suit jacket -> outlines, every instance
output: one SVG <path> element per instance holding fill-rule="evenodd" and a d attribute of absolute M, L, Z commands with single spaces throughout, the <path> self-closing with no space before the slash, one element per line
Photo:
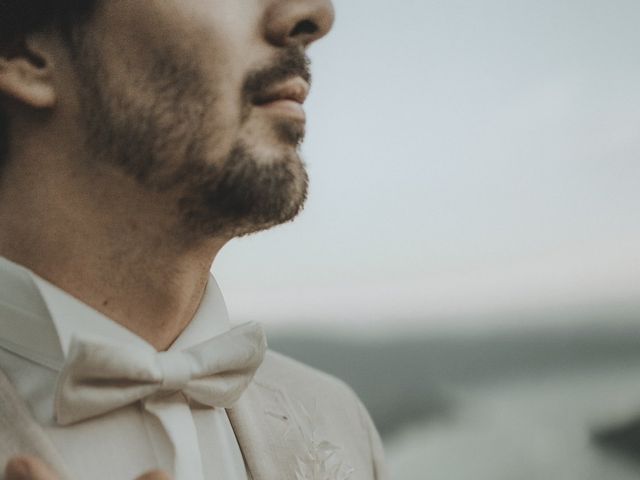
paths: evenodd
<path fill-rule="evenodd" d="M 255 480 L 342 480 L 343 475 L 352 470 L 349 480 L 388 480 L 388 475 L 384 465 L 382 444 L 370 416 L 358 398 L 346 384 L 328 375 L 282 355 L 269 351 L 251 384 L 237 403 L 227 412 L 244 457 L 250 479 Z M 70 475 L 46 434 L 32 417 L 28 409 L 0 370 L 0 466 L 2 470 L 11 456 L 23 453 L 35 454 L 46 461 L 59 473 L 61 480 L 71 480 Z M 313 469 L 335 471 L 330 477 L 315 477 L 310 473 Z"/>

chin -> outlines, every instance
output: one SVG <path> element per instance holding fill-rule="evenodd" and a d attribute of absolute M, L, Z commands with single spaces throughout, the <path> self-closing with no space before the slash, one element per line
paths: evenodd
<path fill-rule="evenodd" d="M 293 156 L 300 149 L 306 133 L 305 122 L 299 120 L 282 118 L 277 120 L 271 119 L 267 122 L 260 122 L 254 121 L 243 131 L 240 137 L 240 142 L 249 150 L 253 153 L 254 157 L 262 162 L 268 162 L 277 161 L 284 156 Z"/>
<path fill-rule="evenodd" d="M 294 120 L 283 120 L 276 123 L 274 127 L 276 136 L 277 139 L 281 142 L 296 149 L 300 147 L 304 139 L 306 131 L 305 122 Z"/>
<path fill-rule="evenodd" d="M 200 220 L 197 225 L 198 233 L 203 234 L 207 237 L 237 238 L 251 235 L 271 229 L 280 225 L 292 222 L 303 211 L 306 200 L 306 190 L 305 193 L 289 199 L 289 204 L 278 212 L 272 212 L 267 216 L 261 214 L 250 216 L 246 218 L 232 218 L 222 219 L 219 217 L 212 217 L 204 221 Z"/>
<path fill-rule="evenodd" d="M 208 236 L 237 237 L 259 232 L 293 220 L 302 210 L 306 201 L 308 190 L 308 176 L 304 162 L 297 149 L 289 145 L 280 145 L 276 148 L 272 146 L 262 145 L 258 148 L 245 142 L 239 142 L 220 165 L 208 165 L 207 169 L 191 172 L 189 185 L 179 203 L 179 207 L 187 226 L 192 233 Z"/>

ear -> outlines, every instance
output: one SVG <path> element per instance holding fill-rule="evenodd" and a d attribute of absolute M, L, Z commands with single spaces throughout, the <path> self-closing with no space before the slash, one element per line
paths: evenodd
<path fill-rule="evenodd" d="M 35 109 L 43 109 L 52 108 L 56 102 L 56 91 L 53 80 L 53 56 L 47 51 L 45 38 L 32 36 L 10 47 L 0 50 L 0 93 L 22 104 Z"/>

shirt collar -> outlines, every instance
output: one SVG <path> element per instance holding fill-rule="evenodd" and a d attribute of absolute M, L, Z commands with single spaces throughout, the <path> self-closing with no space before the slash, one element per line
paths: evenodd
<path fill-rule="evenodd" d="M 31 271 L 0 256 L 0 346 L 42 365 L 57 370 L 61 369 L 73 337 L 89 337 L 102 339 L 120 344 L 150 348 L 145 340 Z M 194 318 L 168 350 L 182 350 L 225 332 L 230 329 L 227 310 L 221 292 L 214 278 L 210 276 L 202 299 Z"/>
<path fill-rule="evenodd" d="M 46 303 L 39 294 L 30 271 L 0 256 L 0 346 L 14 353 L 44 366 L 54 369 L 59 369 L 64 358 L 60 344 L 54 324 L 50 321 Z"/>

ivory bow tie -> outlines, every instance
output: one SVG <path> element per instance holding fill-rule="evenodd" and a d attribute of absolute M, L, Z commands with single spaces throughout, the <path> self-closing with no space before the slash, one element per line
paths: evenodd
<path fill-rule="evenodd" d="M 73 340 L 70 346 L 68 358 L 58 380 L 55 397 L 55 407 L 57 422 L 61 425 L 67 425 L 103 414 L 151 396 L 169 394 L 181 391 L 191 399 L 206 406 L 228 408 L 236 402 L 249 384 L 262 361 L 266 350 L 266 337 L 260 324 L 251 322 L 240 326 L 200 344 L 180 352 L 157 352 L 153 349 L 130 348 L 91 340 Z"/>

